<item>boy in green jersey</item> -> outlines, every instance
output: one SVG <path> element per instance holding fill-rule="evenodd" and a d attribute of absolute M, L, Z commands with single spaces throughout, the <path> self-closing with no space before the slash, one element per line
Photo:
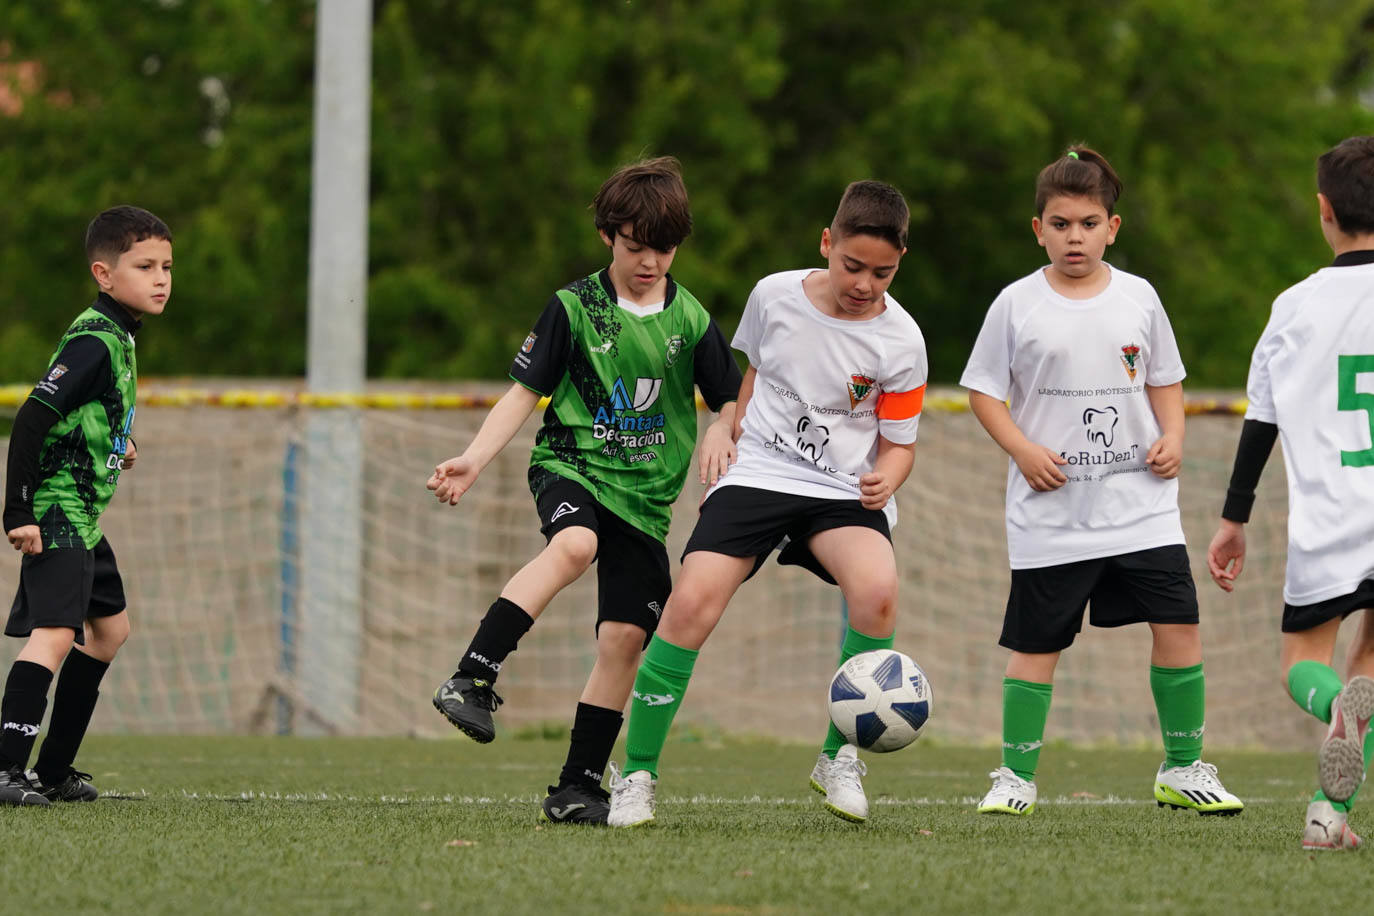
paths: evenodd
<path fill-rule="evenodd" d="M 515 383 L 493 408 L 465 452 L 438 465 L 427 485 L 440 501 L 454 506 L 516 433 L 543 396 L 550 400 L 530 458 L 529 481 L 548 545 L 512 577 L 483 618 L 454 675 L 436 690 L 433 704 L 456 727 L 483 744 L 496 737 L 492 714 L 502 701 L 492 689 L 504 661 L 554 596 L 597 563 L 599 600 L 596 624 L 597 658 L 576 710 L 568 756 L 557 783 L 542 803 L 542 817 L 553 822 L 604 824 L 610 807 L 601 780 L 620 727 L 641 652 L 655 629 L 671 588 L 666 547 L 671 508 L 684 483 L 696 443 L 697 423 L 694 384 L 719 418 L 707 429 L 700 457 L 700 479 L 714 483 L 735 457 L 732 429 L 741 376 L 720 329 L 698 301 L 667 274 L 677 248 L 691 231 L 691 215 L 677 160 L 665 156 L 624 166 L 605 182 L 594 200 L 595 226 L 612 255 L 609 267 L 557 291 L 516 355 L 510 373 Z"/>
<path fill-rule="evenodd" d="M 87 257 L 100 291 L 94 303 L 74 320 L 57 346 L 45 373 L 16 414 L 9 448 L 3 521 L 11 545 L 22 553 L 20 581 L 4 633 L 28 639 L 9 672 L 0 711 L 0 802 L 13 805 L 48 805 L 52 801 L 92 801 L 98 796 L 88 776 L 72 766 L 94 709 L 102 676 L 129 634 L 124 592 L 114 555 L 98 524 L 122 471 L 131 468 L 137 455 L 132 438 L 137 376 L 133 338 L 143 316 L 162 314 L 171 291 L 172 239 L 167 225 L 146 210 L 122 205 L 102 212 L 90 223 L 86 236 Z M 48 688 L 61 665 L 50 725 L 33 771 L 25 769 L 46 708 Z"/>

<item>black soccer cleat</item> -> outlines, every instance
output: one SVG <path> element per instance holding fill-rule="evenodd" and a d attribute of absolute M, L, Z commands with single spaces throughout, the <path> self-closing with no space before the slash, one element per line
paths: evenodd
<path fill-rule="evenodd" d="M 14 766 L 0 772 L 0 804 L 16 806 L 48 806 L 51 802 L 40 793 L 29 780 L 21 766 Z"/>
<path fill-rule="evenodd" d="M 606 825 L 609 812 L 609 794 L 598 786 L 577 783 L 562 787 L 548 786 L 548 795 L 543 799 L 540 820 L 555 823 Z"/>
<path fill-rule="evenodd" d="M 492 713 L 504 702 L 494 691 L 490 682 L 483 679 L 457 675 L 439 686 L 433 697 L 433 704 L 451 724 L 479 743 L 490 743 L 496 735 Z"/>
<path fill-rule="evenodd" d="M 94 802 L 99 796 L 98 790 L 90 782 L 92 775 L 69 768 L 66 776 L 50 785 L 43 783 L 35 770 L 28 771 L 27 776 L 34 788 L 50 801 L 59 802 Z"/>

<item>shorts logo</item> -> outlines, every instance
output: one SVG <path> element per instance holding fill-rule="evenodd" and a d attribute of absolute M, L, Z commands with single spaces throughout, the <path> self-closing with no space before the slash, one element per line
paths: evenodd
<path fill-rule="evenodd" d="M 647 606 L 654 614 L 656 618 L 661 616 L 662 610 L 660 603 L 656 601 L 650 601 Z"/>
<path fill-rule="evenodd" d="M 550 525 L 561 517 L 577 512 L 580 507 L 574 506 L 564 500 L 555 510 L 550 519 Z"/>
<path fill-rule="evenodd" d="M 1130 380 L 1134 380 L 1138 371 L 1137 360 L 1140 352 L 1140 348 L 1132 343 L 1121 347 L 1122 356 L 1121 360 Z"/>
<path fill-rule="evenodd" d="M 522 353 L 528 354 L 531 353 L 538 336 L 535 333 L 531 332 L 524 341 L 520 349 Z"/>
<path fill-rule="evenodd" d="M 876 383 L 874 378 L 861 374 L 856 373 L 850 375 L 850 380 L 847 387 L 852 410 L 871 393 Z"/>
<path fill-rule="evenodd" d="M 796 429 L 798 436 L 796 442 L 796 447 L 799 453 L 808 457 L 813 463 L 819 463 L 829 439 L 827 427 L 814 423 L 808 415 L 803 415 L 797 422 Z"/>
<path fill-rule="evenodd" d="M 1114 440 L 1114 432 L 1119 416 L 1115 407 L 1109 406 L 1104 409 L 1088 408 L 1084 411 L 1082 422 L 1086 428 L 1085 434 L 1090 444 L 1099 444 L 1104 448 L 1110 448 Z"/>

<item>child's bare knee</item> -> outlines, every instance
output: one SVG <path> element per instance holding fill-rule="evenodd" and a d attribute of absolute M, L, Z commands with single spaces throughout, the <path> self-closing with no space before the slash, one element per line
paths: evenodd
<path fill-rule="evenodd" d="M 646 634 L 644 629 L 636 625 L 618 621 L 603 621 L 597 632 L 598 654 L 608 659 L 622 659 L 637 660 L 643 648 Z"/>
<path fill-rule="evenodd" d="M 598 547 L 597 535 L 588 528 L 574 527 L 563 530 L 556 535 L 550 545 L 564 562 L 580 573 L 589 567 L 596 558 Z"/>

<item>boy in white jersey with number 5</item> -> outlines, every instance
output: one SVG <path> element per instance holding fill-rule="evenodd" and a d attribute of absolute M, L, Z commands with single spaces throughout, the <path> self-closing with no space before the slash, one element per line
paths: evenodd
<path fill-rule="evenodd" d="M 1288 545 L 1282 628 L 1281 667 L 1290 696 L 1305 711 L 1330 725 L 1319 755 L 1319 788 L 1308 806 L 1302 843 L 1304 849 L 1354 849 L 1362 842 L 1347 824 L 1347 814 L 1364 777 L 1371 744 L 1369 724 L 1374 712 L 1374 518 L 1374 282 L 1374 280 L 1374 136 L 1349 138 L 1318 158 L 1317 177 L 1320 226 L 1336 257 L 1332 263 L 1279 295 L 1253 355 L 1247 386 L 1248 406 L 1221 523 L 1208 551 L 1209 572 L 1216 584 L 1229 593 L 1242 570 L 1246 552 L 1244 525 L 1249 519 L 1256 485 L 1276 438 L 1281 436 L 1288 482 Z M 1363 610 L 1348 656 L 1346 685 L 1331 665 L 1341 620 Z"/>
<path fill-rule="evenodd" d="M 780 563 L 800 565 L 841 588 L 851 614 L 840 661 L 864 651 L 893 645 L 898 577 L 889 533 L 896 514 L 893 496 L 910 472 L 927 371 L 925 343 L 915 321 L 886 293 L 905 251 L 910 211 L 898 190 L 878 181 L 860 181 L 847 187 L 831 225 L 822 231 L 820 250 L 829 268 L 787 271 L 763 278 L 751 293 L 732 345 L 749 357 L 737 411 L 738 460 L 708 493 L 684 553 L 682 571 L 636 677 L 627 733 L 625 776 L 612 776 L 610 826 L 632 826 L 653 820 L 659 757 L 699 652 L 733 595 L 781 542 Z M 866 769 L 832 725 L 810 779 L 832 813 L 851 821 L 865 821 L 869 809 L 860 779 Z"/>
<path fill-rule="evenodd" d="M 1000 644 L 1011 650 L 1003 686 L 1003 753 L 979 812 L 1028 815 L 1038 798 L 1034 777 L 1049 711 L 1053 676 L 1061 652 L 1073 643 L 1090 604 L 1089 623 L 1106 628 L 1146 621 L 1153 634 L 1150 677 L 1167 755 L 1154 780 L 1156 802 L 1208 814 L 1237 814 L 1244 805 L 1219 782 L 1214 767 L 1201 761 L 1205 700 L 1198 607 L 1176 498 L 1184 435 L 1183 366 L 1166 314 L 1151 284 L 1103 262 L 1106 247 L 1114 242 L 1122 218 L 1113 212 L 1123 184 L 1102 155 L 1080 145 L 1040 171 L 1032 228 L 1051 263 L 1004 289 L 989 310 L 960 383 L 969 389 L 970 407 L 991 436 L 1010 455 L 1006 497 L 1011 586 Z"/>

